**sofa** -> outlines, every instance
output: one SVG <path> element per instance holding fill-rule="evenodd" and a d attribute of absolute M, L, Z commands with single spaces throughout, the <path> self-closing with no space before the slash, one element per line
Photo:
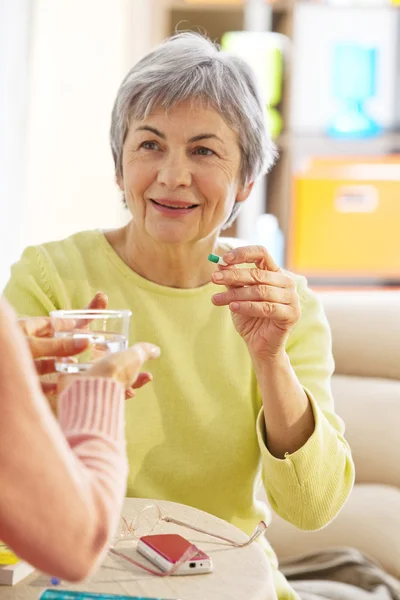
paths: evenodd
<path fill-rule="evenodd" d="M 356 484 L 348 500 L 340 513 L 327 527 L 315 532 L 302 532 L 275 515 L 266 535 L 280 558 L 287 559 L 300 554 L 341 546 L 353 547 L 375 559 L 389 573 L 400 580 L 400 291 L 387 289 L 379 291 L 317 291 L 323 302 L 332 331 L 333 347 L 336 368 L 332 383 L 336 409 L 346 424 L 346 436 L 351 446 L 356 468 Z"/>

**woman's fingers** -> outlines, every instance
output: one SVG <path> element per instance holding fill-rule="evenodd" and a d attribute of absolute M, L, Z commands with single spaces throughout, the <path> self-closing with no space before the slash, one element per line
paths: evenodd
<path fill-rule="evenodd" d="M 133 389 L 138 389 L 142 387 L 153 380 L 153 377 L 151 373 L 147 372 L 141 372 L 133 383 L 132 386 Z"/>
<path fill-rule="evenodd" d="M 57 360 L 56 358 L 45 358 L 39 359 L 34 360 L 35 368 L 39 376 L 57 372 L 55 367 Z M 77 363 L 77 359 L 70 357 L 63 357 L 63 363 Z"/>
<path fill-rule="evenodd" d="M 255 285 L 259 284 L 285 288 L 294 288 L 295 284 L 293 279 L 283 271 L 276 272 L 264 270 L 257 268 L 248 269 L 246 268 L 229 268 L 223 267 L 220 271 L 215 271 L 212 275 L 212 279 L 216 284 L 231 287 L 235 287 Z"/>
<path fill-rule="evenodd" d="M 103 310 L 107 309 L 108 305 L 108 296 L 104 292 L 98 291 L 86 307 L 84 307 L 84 310 Z M 91 319 L 80 319 L 75 323 L 75 328 L 80 329 L 85 328 L 91 321 Z"/>
<path fill-rule="evenodd" d="M 245 263 L 256 264 L 259 268 L 271 271 L 277 272 L 281 271 L 280 267 L 276 263 L 271 255 L 266 248 L 260 245 L 256 245 L 254 246 L 244 246 L 233 249 L 223 256 L 224 261 L 226 262 L 228 266 L 241 264 Z"/>
<path fill-rule="evenodd" d="M 45 358 L 43 359 L 38 359 L 34 361 L 35 367 L 38 374 L 39 375 L 44 375 L 56 372 L 55 365 L 56 360 L 53 358 Z"/>
<path fill-rule="evenodd" d="M 53 337 L 55 330 L 52 321 L 50 317 L 30 317 L 32 318 L 20 319 L 19 318 L 18 323 L 26 337 Z M 69 319 L 58 319 L 56 323 L 57 327 L 56 331 L 64 331 L 73 330 L 76 326 L 76 322 Z"/>
<path fill-rule="evenodd" d="M 76 339 L 72 338 L 52 338 L 28 337 L 27 340 L 33 358 L 35 359 L 47 357 L 65 357 L 78 354 L 87 349 L 89 345 L 89 339 L 81 338 Z"/>
<path fill-rule="evenodd" d="M 58 393 L 60 393 L 67 387 L 77 379 L 88 377 L 101 377 L 110 378 L 122 384 L 125 388 L 125 392 L 126 398 L 132 398 L 136 394 L 135 390 L 141 387 L 152 380 L 152 375 L 146 372 L 140 373 L 140 369 L 145 361 L 156 358 L 160 355 L 160 349 L 153 344 L 142 342 L 134 345 L 127 350 L 110 355 L 94 363 L 92 367 L 85 372 L 79 375 L 61 375 L 58 379 Z"/>
<path fill-rule="evenodd" d="M 276 323 L 286 327 L 295 323 L 296 323 L 300 315 L 300 308 L 289 305 L 284 305 L 279 303 L 267 302 L 257 302 L 245 301 L 243 302 L 234 302 L 229 305 L 230 310 L 235 313 L 251 318 L 262 319 L 271 319 Z"/>
<path fill-rule="evenodd" d="M 53 326 L 50 317 L 30 317 L 28 318 L 18 319 L 18 323 L 24 334 L 28 337 L 34 336 L 39 337 L 51 337 L 54 332 Z M 108 305 L 108 298 L 106 294 L 100 291 L 96 293 L 92 300 L 90 302 L 85 309 L 92 310 L 106 309 Z M 73 322 L 69 320 L 59 321 L 60 327 L 63 330 L 68 329 L 69 324 L 71 329 L 79 327 L 79 323 Z"/>
<path fill-rule="evenodd" d="M 40 381 L 40 384 L 43 392 L 46 396 L 50 395 L 53 396 L 57 394 L 58 390 L 58 383 L 54 382 Z"/>
<path fill-rule="evenodd" d="M 138 374 L 138 378 L 134 381 L 132 385 L 125 390 L 125 395 L 126 399 L 130 399 L 136 396 L 136 390 L 142 387 L 153 380 L 153 378 L 151 374 L 147 372 L 143 372 Z"/>
<path fill-rule="evenodd" d="M 134 387 L 130 387 L 125 390 L 125 399 L 130 399 L 136 396 L 136 391 L 132 388 Z"/>
<path fill-rule="evenodd" d="M 104 292 L 100 291 L 95 294 L 95 295 L 88 305 L 85 308 L 89 310 L 91 309 L 100 310 L 107 309 L 108 303 L 108 298 L 107 296 Z"/>
<path fill-rule="evenodd" d="M 32 336 L 47 337 L 51 337 L 53 334 L 53 329 L 50 317 L 30 317 L 32 318 L 20 319 L 17 321 L 24 334 L 28 337 Z"/>
<path fill-rule="evenodd" d="M 262 303 L 267 302 L 279 303 L 285 305 L 292 305 L 295 301 L 295 291 L 287 288 L 283 288 L 266 285 L 252 285 L 254 286 L 242 287 L 232 287 L 224 292 L 213 295 L 212 301 L 215 305 L 220 306 L 228 305 L 235 301 L 237 302 L 250 301 Z"/>

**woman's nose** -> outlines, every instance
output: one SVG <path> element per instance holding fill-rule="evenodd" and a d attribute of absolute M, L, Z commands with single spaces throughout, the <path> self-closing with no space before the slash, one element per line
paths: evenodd
<path fill-rule="evenodd" d="M 190 187 L 192 180 L 192 175 L 188 164 L 186 158 L 175 156 L 174 155 L 167 158 L 160 167 L 157 179 L 158 183 L 166 186 L 168 190 L 172 191 L 179 187 Z"/>

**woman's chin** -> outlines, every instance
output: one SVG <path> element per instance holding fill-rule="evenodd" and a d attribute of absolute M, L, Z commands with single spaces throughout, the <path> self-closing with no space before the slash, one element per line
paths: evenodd
<path fill-rule="evenodd" d="M 147 232 L 154 241 L 161 244 L 171 244 L 171 245 L 191 242 L 198 237 L 198 232 L 191 228 L 178 224 L 164 225 L 159 226 L 146 227 Z"/>

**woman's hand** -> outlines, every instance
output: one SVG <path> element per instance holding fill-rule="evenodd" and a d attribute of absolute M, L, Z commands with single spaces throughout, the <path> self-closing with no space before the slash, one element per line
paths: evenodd
<path fill-rule="evenodd" d="M 301 316 L 300 302 L 294 280 L 278 266 L 265 248 L 261 246 L 248 246 L 234 249 L 223 256 L 224 261 L 229 265 L 212 274 L 212 280 L 215 284 L 226 286 L 228 290 L 213 296 L 212 301 L 217 306 L 229 306 L 235 328 L 245 341 L 252 357 L 260 359 L 273 358 L 285 351 L 285 345 L 290 332 Z M 234 268 L 243 263 L 255 264 L 257 268 Z"/>
<path fill-rule="evenodd" d="M 19 319 L 18 323 L 26 337 L 40 382 L 44 394 L 51 400 L 57 393 L 57 378 L 51 375 L 56 373 L 55 364 L 58 358 L 62 357 L 66 358 L 71 357 L 86 350 L 89 344 L 88 340 L 82 339 L 58 339 L 53 337 L 54 333 L 50 317 L 30 317 L 32 318 Z M 86 308 L 89 309 L 107 309 L 108 297 L 102 292 L 97 292 Z"/>
<path fill-rule="evenodd" d="M 53 398 L 57 392 L 57 378 L 49 378 L 49 375 L 56 373 L 55 364 L 60 357 L 70 358 L 73 363 L 73 356 L 86 350 L 90 342 L 86 339 L 75 339 L 69 338 L 59 339 L 53 337 L 53 328 L 49 317 L 31 317 L 33 318 L 21 319 L 18 322 L 27 340 L 43 392 L 49 399 Z"/>
<path fill-rule="evenodd" d="M 85 339 L 55 338 L 50 317 L 33 317 L 17 321 L 26 337 L 40 382 L 44 394 L 52 401 L 59 390 L 58 382 L 59 376 L 51 375 L 56 373 L 55 364 L 60 357 L 70 357 L 73 363 L 73 356 L 86 350 L 89 345 L 89 341 Z M 153 379 L 149 372 L 137 373 L 137 376 L 126 389 L 126 398 L 135 396 L 135 389 L 142 387 Z M 104 293 L 98 292 L 86 308 L 91 309 L 107 309 L 108 299 Z M 72 375 L 64 375 L 62 387 L 66 386 L 66 382 L 72 381 Z M 132 360 L 132 368 L 134 359 L 123 358 L 121 362 Z M 151 351 L 145 350 L 146 355 Z M 106 362 L 109 357 L 104 358 Z M 111 362 L 110 368 L 114 364 Z"/>
<path fill-rule="evenodd" d="M 61 375 L 59 382 L 59 392 L 74 379 L 84 377 L 102 377 L 109 378 L 123 385 L 126 391 L 130 391 L 130 397 L 135 394 L 133 390 L 141 387 L 151 379 L 150 373 L 140 373 L 140 369 L 144 362 L 150 359 L 158 358 L 160 355 L 160 349 L 152 343 L 140 342 L 135 344 L 127 350 L 112 354 L 100 360 L 95 362 L 91 368 L 81 375 Z"/>

